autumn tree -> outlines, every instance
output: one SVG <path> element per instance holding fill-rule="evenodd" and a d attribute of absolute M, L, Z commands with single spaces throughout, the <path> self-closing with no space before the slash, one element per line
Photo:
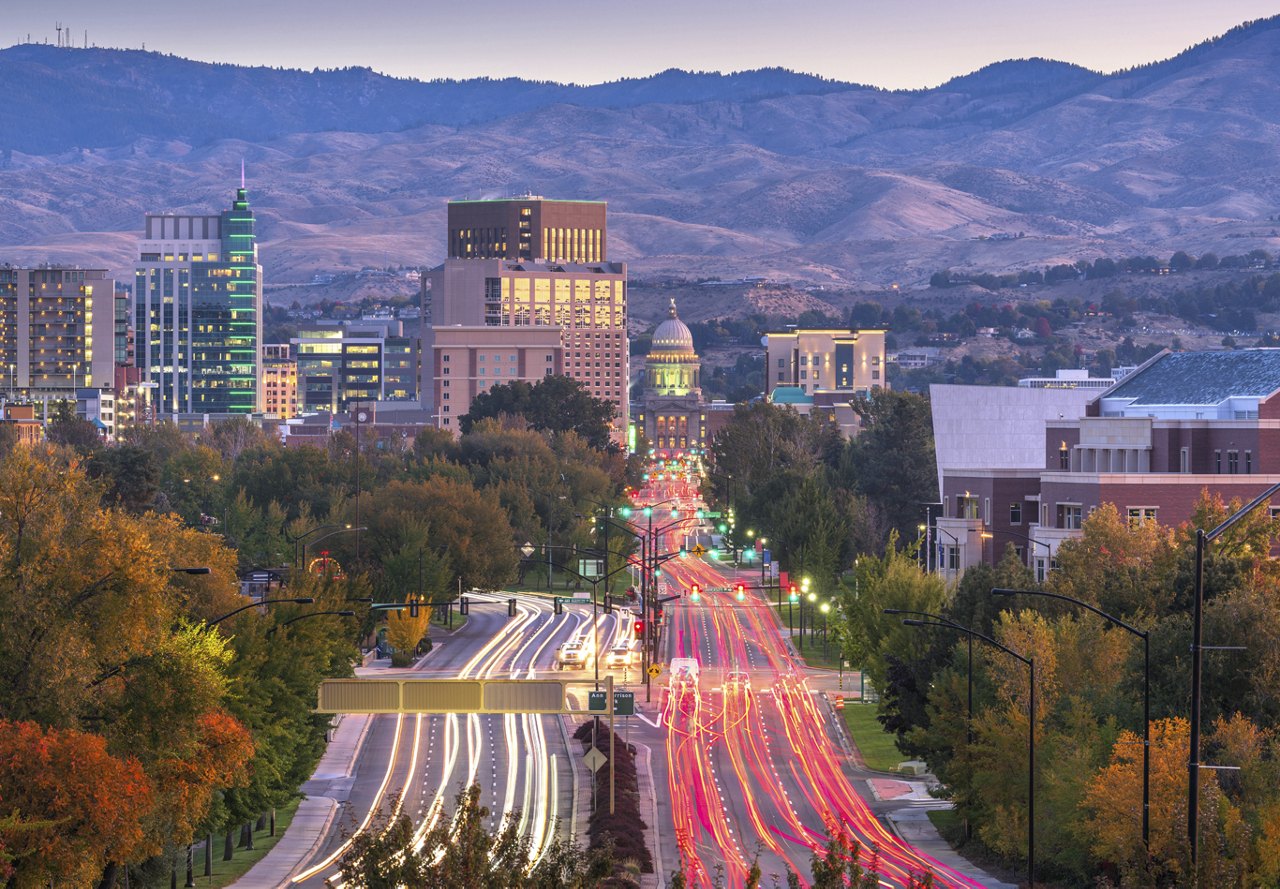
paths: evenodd
<path fill-rule="evenodd" d="M 392 656 L 393 666 L 402 667 L 411 664 L 418 643 L 426 636 L 429 629 L 432 611 L 432 605 L 415 605 L 412 609 L 408 607 L 388 612 L 386 640 L 393 650 Z M 405 599 L 406 603 L 417 603 L 417 594 L 411 594 Z"/>
<path fill-rule="evenodd" d="M 110 755 L 104 737 L 72 729 L 44 729 L 34 722 L 0 721 L 0 805 L 8 822 L 0 820 L 0 845 L 10 862 L 15 887 L 47 886 L 55 882 L 90 886 L 110 861 L 138 860 L 147 850 L 144 822 L 151 814 L 154 800 L 153 785 L 137 760 Z"/>

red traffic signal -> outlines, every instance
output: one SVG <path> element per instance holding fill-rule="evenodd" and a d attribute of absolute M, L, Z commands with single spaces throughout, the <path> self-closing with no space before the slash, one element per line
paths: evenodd
<path fill-rule="evenodd" d="M 637 638 L 643 636 L 644 626 L 644 620 L 636 620 L 633 625 L 634 634 Z"/>
<path fill-rule="evenodd" d="M 690 596 L 692 601 L 696 603 L 700 600 L 701 589 L 700 585 L 695 583 L 690 586 Z"/>
<path fill-rule="evenodd" d="M 742 582 L 735 585 L 735 592 L 737 600 L 740 602 L 745 600 L 745 586 Z"/>

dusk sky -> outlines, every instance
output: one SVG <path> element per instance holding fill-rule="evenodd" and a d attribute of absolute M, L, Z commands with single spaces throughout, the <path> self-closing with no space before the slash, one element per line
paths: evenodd
<path fill-rule="evenodd" d="M 429 0 L 224 0 L 211 7 L 119 0 L 1 0 L 0 46 L 32 40 L 55 42 L 55 26 L 60 20 L 81 45 L 86 28 L 92 44 L 155 50 L 202 60 L 303 68 L 368 66 L 388 74 L 426 79 L 439 77 L 510 76 L 587 83 L 651 74 L 667 68 L 728 71 L 777 65 L 843 80 L 892 88 L 933 86 L 998 60 L 1039 55 L 1108 71 L 1162 59 L 1245 21 L 1276 14 L 1275 3 L 1262 0 L 1071 0 L 988 0 L 982 3 L 940 0 L 577 0 L 464 2 Z"/>

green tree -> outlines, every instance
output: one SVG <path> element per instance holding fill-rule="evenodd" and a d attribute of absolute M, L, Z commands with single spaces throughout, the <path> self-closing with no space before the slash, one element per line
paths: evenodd
<path fill-rule="evenodd" d="M 923 514 L 921 504 L 937 500 L 937 480 L 930 410 L 927 398 L 912 393 L 881 389 L 873 391 L 870 398 L 853 402 L 862 426 L 857 437 L 848 444 L 841 464 L 843 472 L 853 483 L 854 489 L 868 498 L 882 514 L 890 527 L 897 530 L 903 539 L 912 539 Z"/>
<path fill-rule="evenodd" d="M 492 387 L 474 397 L 469 413 L 460 418 L 459 427 L 464 434 L 471 431 L 473 424 L 484 418 L 498 418 L 504 415 L 523 417 L 532 429 L 553 432 L 575 431 L 586 439 L 592 447 L 603 450 L 610 447 L 610 431 L 615 412 L 613 402 L 593 397 L 579 381 L 563 375 L 552 375 L 531 384 L 518 380 Z"/>

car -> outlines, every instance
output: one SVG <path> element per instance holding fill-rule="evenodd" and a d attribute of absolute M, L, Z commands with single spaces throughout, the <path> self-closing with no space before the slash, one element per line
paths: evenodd
<path fill-rule="evenodd" d="M 694 685 L 698 683 L 699 669 L 699 663 L 695 658 L 673 658 L 670 662 L 670 669 L 673 682 L 687 682 Z"/>
<path fill-rule="evenodd" d="M 750 690 L 750 680 L 748 674 L 743 671 L 731 671 L 725 675 L 723 683 L 723 691 L 727 694 L 732 691 L 740 691 L 745 692 Z"/>
<path fill-rule="evenodd" d="M 558 648 L 556 655 L 557 664 L 562 668 L 573 667 L 585 669 L 590 653 L 587 645 L 581 641 L 570 641 Z"/>
<path fill-rule="evenodd" d="M 633 664 L 634 654 L 629 645 L 616 645 L 611 648 L 606 656 L 605 662 L 608 667 L 629 667 Z"/>

